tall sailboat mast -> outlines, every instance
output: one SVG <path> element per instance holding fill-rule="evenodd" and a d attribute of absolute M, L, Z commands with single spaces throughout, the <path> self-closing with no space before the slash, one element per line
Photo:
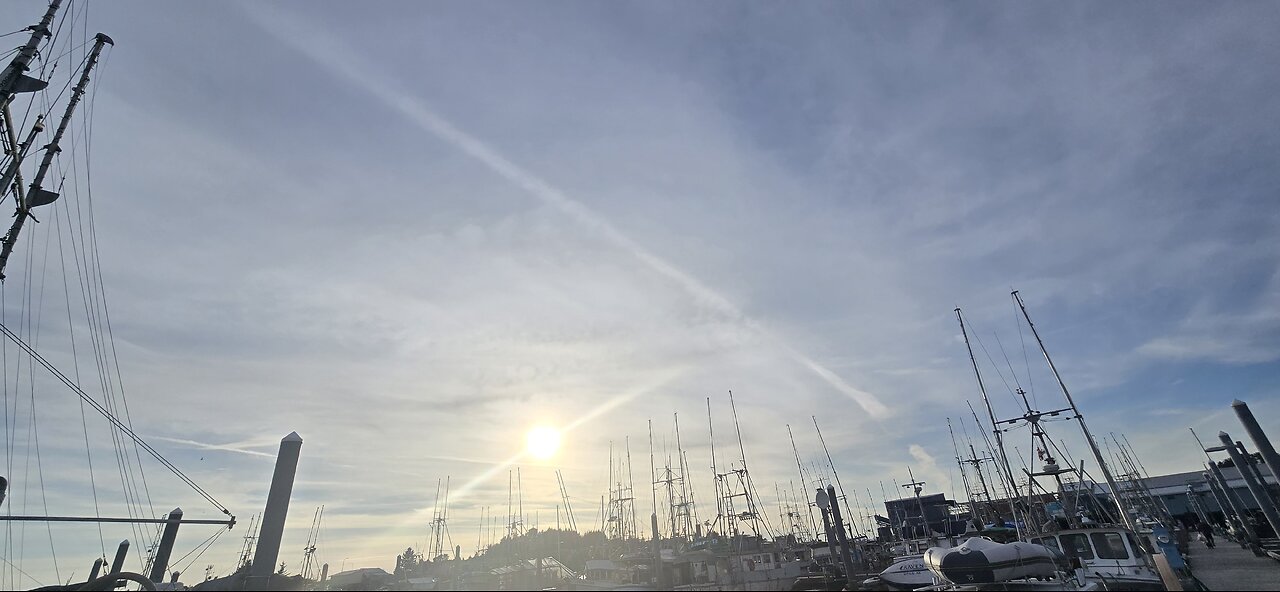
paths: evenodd
<path fill-rule="evenodd" d="M 1109 486 L 1113 500 L 1117 507 L 1123 524 L 1130 529 L 1134 528 L 1132 521 L 1120 499 L 1116 481 L 1094 439 L 1083 417 L 1055 366 L 1027 311 L 1019 292 L 1015 290 L 1010 293 L 1020 309 L 1040 348 L 1042 353 L 1074 414 L 1080 426 L 1084 436 Z"/>
<path fill-rule="evenodd" d="M 1000 463 L 1004 470 L 1000 473 L 1002 480 L 1007 479 L 1009 490 L 1011 494 L 1011 507 L 1015 513 L 1013 522 L 1019 536 L 1021 536 L 1021 528 L 1018 524 L 1016 513 L 1017 509 L 1013 502 L 1012 495 L 1016 495 L 1017 489 L 1017 482 L 1013 475 L 1004 446 L 1002 432 L 999 427 L 989 400 L 968 336 L 961 310 L 958 306 L 954 311 L 957 317 L 980 391 L 989 416 L 1000 457 Z"/>
<path fill-rule="evenodd" d="M 28 40 L 18 51 L 14 58 L 0 76 L 0 106 L 8 107 L 14 94 L 39 91 L 47 86 L 47 82 L 32 78 L 24 74 L 30 69 L 30 63 L 36 54 L 41 41 L 51 36 L 50 26 L 61 4 L 61 0 L 52 0 L 46 12 L 39 23 L 27 28 L 32 31 Z"/>
<path fill-rule="evenodd" d="M 52 139 L 45 149 L 45 153 L 36 174 L 31 183 L 25 199 L 16 201 L 17 212 L 13 223 L 9 231 L 0 241 L 0 280 L 4 279 L 5 266 L 25 222 L 30 215 L 31 208 L 52 203 L 60 196 L 56 192 L 44 189 L 42 185 L 56 155 L 61 150 L 59 144 L 88 85 L 91 71 L 97 63 L 102 50 L 105 45 L 114 43 L 111 38 L 99 32 L 95 38 L 95 43 L 87 58 L 79 80 L 74 88 L 66 108 Z"/>

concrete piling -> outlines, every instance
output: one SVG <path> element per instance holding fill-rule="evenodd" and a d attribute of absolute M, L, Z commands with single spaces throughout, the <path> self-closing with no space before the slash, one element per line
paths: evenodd
<path fill-rule="evenodd" d="M 164 583 L 166 571 L 176 539 L 177 532 L 183 515 L 181 508 L 176 508 L 170 512 L 157 549 L 149 579 L 155 583 Z"/>
<path fill-rule="evenodd" d="M 278 557 L 303 439 L 296 432 L 292 432 L 281 440 L 272 480 L 265 509 L 260 524 L 259 538 L 253 561 L 250 575 L 246 582 L 250 587 L 259 586 L 265 589 L 273 575 Z"/>
<path fill-rule="evenodd" d="M 1219 432 L 1219 438 L 1227 452 L 1228 452 L 1244 480 L 1246 485 L 1258 504 L 1275 534 L 1280 536 L 1280 516 L 1270 496 L 1262 484 L 1258 482 L 1247 464 L 1253 461 L 1241 453 L 1236 444 L 1226 432 Z"/>
<path fill-rule="evenodd" d="M 1260 453 L 1272 476 L 1280 480 L 1280 456 L 1257 421 L 1246 403 L 1237 399 L 1232 402 L 1232 407 L 1254 445 Z"/>

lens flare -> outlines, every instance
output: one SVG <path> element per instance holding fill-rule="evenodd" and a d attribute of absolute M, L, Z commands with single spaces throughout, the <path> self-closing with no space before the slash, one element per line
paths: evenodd
<path fill-rule="evenodd" d="M 536 458 L 545 460 L 550 458 L 555 455 L 560 445 L 560 432 L 552 427 L 540 426 L 532 429 L 528 432 L 526 440 L 526 447 L 528 452 Z"/>

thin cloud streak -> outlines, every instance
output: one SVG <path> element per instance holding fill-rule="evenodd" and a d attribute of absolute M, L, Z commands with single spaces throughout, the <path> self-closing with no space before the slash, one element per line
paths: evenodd
<path fill-rule="evenodd" d="M 151 435 L 146 437 L 150 440 L 159 440 L 188 446 L 202 450 L 222 451 L 272 459 L 276 458 L 276 455 L 243 448 L 241 443 L 223 444 L 218 444 L 204 443 L 192 440 Z"/>
<path fill-rule="evenodd" d="M 762 336 L 781 349 L 792 359 L 845 396 L 849 397 L 874 418 L 881 419 L 889 415 L 889 409 L 872 394 L 852 386 L 835 373 L 744 314 L 739 307 L 717 291 L 665 259 L 652 253 L 584 204 L 511 161 L 482 141 L 462 130 L 430 109 L 422 100 L 396 90 L 368 73 L 372 69 L 355 59 L 352 51 L 336 51 L 330 48 L 344 48 L 342 43 L 321 31 L 301 24 L 298 18 L 284 18 L 277 14 L 267 17 L 260 5 L 245 5 L 246 11 L 257 26 L 273 34 L 278 40 L 370 93 L 424 130 L 478 161 L 508 181 L 516 185 L 633 256 L 651 270 L 673 281 L 699 302 Z"/>

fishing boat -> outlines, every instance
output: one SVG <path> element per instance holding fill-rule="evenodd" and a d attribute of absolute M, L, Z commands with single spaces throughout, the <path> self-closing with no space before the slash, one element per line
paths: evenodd
<path fill-rule="evenodd" d="M 1015 494 L 1018 500 L 1010 500 L 1010 508 L 1015 514 L 1022 541 L 1013 545 L 1029 544 L 1063 556 L 1076 565 L 1073 580 L 1077 586 L 1096 585 L 1112 589 L 1162 590 L 1167 587 L 1156 568 L 1155 549 L 1139 544 L 1133 517 L 1135 513 L 1129 507 L 1080 410 L 1053 362 L 1018 292 L 1014 290 L 1011 295 L 1034 338 L 1067 403 L 1067 407 L 1046 411 L 1036 410 L 1020 387 L 1013 391 L 1023 404 L 1023 415 L 1009 419 L 997 419 L 982 379 L 961 310 L 955 311 L 989 419 L 998 458 L 992 458 L 1000 468 L 997 473 L 1010 492 L 1020 491 L 1004 447 L 1003 434 L 1011 425 L 1027 426 L 1042 465 L 1039 471 L 1025 470 L 1027 494 Z M 1066 455 L 1047 434 L 1044 423 L 1052 417 L 1075 421 L 1109 487 L 1108 501 L 1102 502 L 1094 494 L 1094 486 L 1086 478 L 1085 464 L 1062 466 L 1057 459 Z M 958 557 L 954 551 L 930 550 L 939 567 L 943 557 Z M 990 548 L 996 554 L 1029 550 L 1033 547 Z M 1053 491 L 1038 485 L 1037 478 L 1050 478 L 1057 484 Z M 1047 569 L 1048 560 L 1038 560 L 1036 569 Z M 1074 478 L 1073 482 L 1064 480 L 1064 474 Z M 1044 495 L 1032 495 L 1037 487 Z M 1081 490 L 1087 490 L 1087 497 L 1080 497 Z M 1041 500 L 1037 513 L 1036 498 Z M 986 545 L 979 540 L 974 546 Z"/>

